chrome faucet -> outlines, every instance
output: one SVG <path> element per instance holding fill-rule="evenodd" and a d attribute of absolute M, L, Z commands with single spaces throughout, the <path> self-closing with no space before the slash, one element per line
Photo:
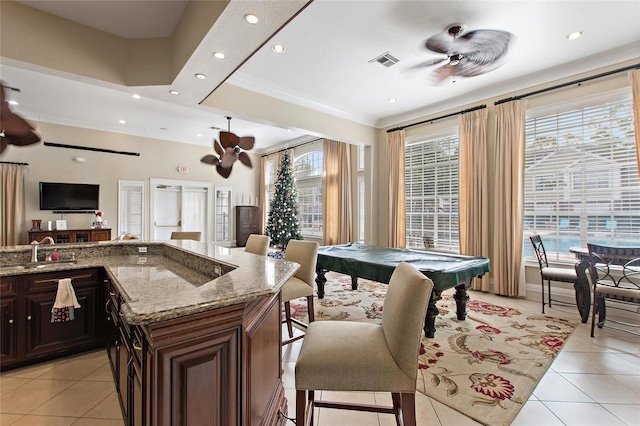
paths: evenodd
<path fill-rule="evenodd" d="M 35 240 L 31 242 L 32 247 L 32 251 L 31 262 L 33 263 L 37 263 L 38 261 L 38 248 L 39 244 L 43 244 L 46 240 L 50 245 L 54 245 L 55 243 L 52 237 L 48 236 L 46 236 L 40 241 Z"/>

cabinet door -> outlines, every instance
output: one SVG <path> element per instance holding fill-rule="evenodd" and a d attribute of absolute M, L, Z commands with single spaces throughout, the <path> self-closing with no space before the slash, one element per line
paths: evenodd
<path fill-rule="evenodd" d="M 69 353 L 101 346 L 102 342 L 102 325 L 98 319 L 98 310 L 101 305 L 101 294 L 99 278 L 99 271 L 94 268 L 85 270 L 35 274 L 25 277 L 25 311 L 26 321 L 25 338 L 25 359 L 37 358 L 57 353 Z M 64 278 L 71 278 L 76 296 L 81 308 L 75 309 L 75 320 L 59 323 L 51 323 L 51 313 L 56 297 L 58 285 L 58 280 Z"/>
<path fill-rule="evenodd" d="M 94 230 L 91 232 L 92 236 L 91 237 L 91 241 L 109 241 L 111 237 L 111 230 L 107 229 L 102 229 L 104 230 Z"/>
<path fill-rule="evenodd" d="M 20 354 L 18 348 L 19 348 L 18 335 L 24 335 L 24 323 L 19 320 L 19 312 L 18 305 L 19 301 L 18 294 L 18 277 L 3 277 L 0 281 L 0 306 L 1 310 L 0 339 L 0 364 L 3 366 L 17 361 Z"/>

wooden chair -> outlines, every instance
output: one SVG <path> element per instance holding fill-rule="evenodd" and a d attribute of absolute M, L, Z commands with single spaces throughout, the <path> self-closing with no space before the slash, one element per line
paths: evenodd
<path fill-rule="evenodd" d="M 640 332 L 632 329 L 640 329 L 640 323 L 635 324 L 624 321 L 611 319 L 606 317 L 605 299 L 609 299 L 615 302 L 617 306 L 609 306 L 611 308 L 634 313 L 639 313 L 640 297 L 640 247 L 613 247 L 587 243 L 590 256 L 590 276 L 593 286 L 593 307 L 591 326 L 591 337 L 593 337 L 596 324 L 600 328 L 606 327 L 640 336 Z M 594 319 L 598 313 L 598 322 Z"/>
<path fill-rule="evenodd" d="M 303 297 L 307 298 L 308 315 L 309 323 L 313 322 L 315 318 L 314 311 L 314 302 L 313 297 L 314 293 L 315 273 L 317 259 L 318 245 L 316 242 L 297 240 L 290 240 L 286 246 L 284 259 L 290 261 L 300 264 L 300 268 L 296 272 L 283 286 L 281 292 L 284 304 L 285 316 L 283 323 L 286 323 L 289 338 L 283 341 L 281 345 L 286 345 L 303 337 L 303 335 L 293 337 L 293 322 L 304 329 L 308 328 L 306 324 L 291 317 L 290 306 L 290 301 L 296 299 Z"/>
<path fill-rule="evenodd" d="M 552 305 L 552 300 L 558 303 L 565 304 L 564 302 L 558 300 L 552 299 L 551 290 L 551 281 L 573 283 L 575 288 L 578 278 L 575 268 L 573 269 L 553 267 L 549 267 L 546 252 L 541 237 L 538 235 L 534 235 L 529 238 L 532 244 L 539 264 L 541 278 L 542 302 L 542 313 L 545 314 L 545 280 L 547 281 L 548 293 L 548 304 L 550 308 Z M 578 298 L 578 294 L 576 291 L 576 295 Z"/>
<path fill-rule="evenodd" d="M 267 254 L 270 242 L 270 237 L 265 235 L 254 234 L 250 234 L 247 240 L 245 248 L 245 252 L 251 253 L 259 255 L 266 256 Z"/>
<path fill-rule="evenodd" d="M 170 238 L 172 240 L 191 240 L 200 241 L 201 237 L 201 232 L 199 231 L 192 231 L 194 232 L 186 231 L 173 231 Z"/>
<path fill-rule="evenodd" d="M 397 425 L 412 426 L 416 425 L 415 398 L 419 351 L 425 314 L 433 286 L 433 282 L 408 263 L 402 262 L 397 266 L 392 275 L 384 301 L 381 324 L 346 321 L 320 321 L 309 323 L 295 367 L 296 407 L 296 424 L 300 426 L 313 424 L 314 407 L 334 408 L 395 414 Z M 364 405 L 355 403 L 315 400 L 315 392 L 321 390 L 343 391 L 391 392 L 394 406 Z"/>

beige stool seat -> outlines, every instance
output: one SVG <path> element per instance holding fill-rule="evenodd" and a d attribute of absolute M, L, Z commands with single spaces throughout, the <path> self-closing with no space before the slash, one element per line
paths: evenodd
<path fill-rule="evenodd" d="M 281 290 L 281 296 L 284 303 L 285 321 L 289 338 L 281 342 L 284 346 L 303 337 L 303 335 L 293 337 L 293 322 L 303 329 L 308 325 L 291 317 L 290 301 L 302 297 L 306 297 L 307 303 L 309 323 L 313 322 L 315 318 L 314 309 L 314 302 L 313 298 L 314 294 L 315 272 L 317 259 L 318 245 L 316 242 L 297 240 L 290 240 L 286 246 L 284 259 L 290 261 L 300 264 L 300 268 L 296 272 L 284 285 Z"/>
<path fill-rule="evenodd" d="M 397 266 L 392 275 L 384 301 L 381 324 L 362 323 L 345 321 L 321 321 L 311 323 L 307 328 L 295 368 L 296 408 L 296 422 L 298 426 L 313 424 L 314 407 L 336 408 L 394 414 L 398 425 L 415 426 L 415 398 L 419 351 L 423 325 L 428 303 L 434 283 L 408 263 L 402 262 Z M 391 392 L 394 406 L 367 405 L 314 399 L 316 390 L 383 392 Z"/>
<path fill-rule="evenodd" d="M 201 237 L 201 232 L 199 231 L 173 231 L 170 237 L 171 240 L 191 240 L 200 241 Z"/>
<path fill-rule="evenodd" d="M 267 254 L 270 242 L 270 237 L 265 235 L 254 234 L 250 234 L 246 242 L 245 248 L 245 252 L 251 253 L 259 255 L 266 256 Z"/>

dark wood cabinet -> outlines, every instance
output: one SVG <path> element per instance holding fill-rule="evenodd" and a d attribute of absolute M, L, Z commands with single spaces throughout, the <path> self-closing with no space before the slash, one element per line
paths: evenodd
<path fill-rule="evenodd" d="M 58 230 L 48 231 L 44 230 L 28 231 L 28 243 L 35 240 L 40 241 L 47 236 L 52 237 L 56 244 L 65 243 L 84 242 L 111 241 L 111 229 L 107 228 L 103 228 L 101 229 L 87 229 L 65 230 Z"/>
<path fill-rule="evenodd" d="M 1 365 L 3 370 L 47 359 L 80 352 L 102 346 L 102 315 L 99 311 L 99 307 L 102 303 L 102 295 L 100 275 L 102 269 L 90 268 L 80 270 L 44 273 L 7 277 L 2 278 L 0 298 L 3 310 L 2 349 Z M 58 280 L 63 278 L 70 278 L 79 303 L 82 307 L 75 310 L 75 320 L 59 323 L 51 323 L 51 312 L 57 294 Z"/>
<path fill-rule="evenodd" d="M 129 325 L 119 315 L 120 296 L 114 287 L 106 280 L 107 313 L 105 327 L 108 351 L 126 425 L 180 425 L 203 424 L 234 425 L 282 425 L 286 419 L 279 414 L 286 413 L 287 407 L 281 376 L 281 355 L 280 296 L 278 295 L 197 314 L 142 326 Z M 112 328 L 116 323 L 119 328 L 118 339 Z"/>
<path fill-rule="evenodd" d="M 22 321 L 17 317 L 20 311 L 19 306 L 18 281 L 17 277 L 3 277 L 0 281 L 0 306 L 2 310 L 2 325 L 0 329 L 0 362 L 2 366 L 13 364 L 18 361 L 18 325 Z"/>
<path fill-rule="evenodd" d="M 246 246 L 246 242 L 250 234 L 260 232 L 260 208 L 256 206 L 236 206 L 235 228 L 236 230 L 236 246 L 241 247 Z"/>

